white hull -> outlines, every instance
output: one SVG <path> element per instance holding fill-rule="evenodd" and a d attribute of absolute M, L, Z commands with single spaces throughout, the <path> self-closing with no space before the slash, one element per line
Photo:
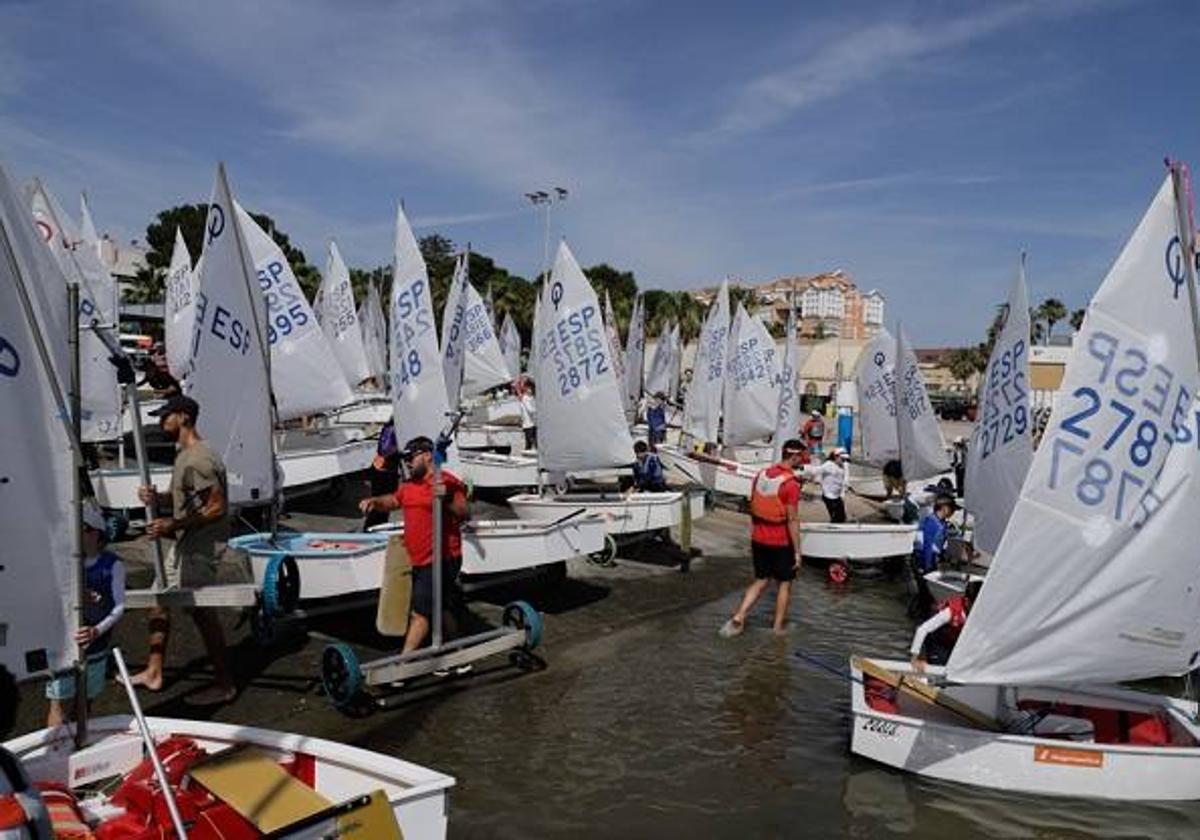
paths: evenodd
<path fill-rule="evenodd" d="M 911 554 L 916 529 L 914 525 L 856 523 L 806 523 L 801 526 L 802 552 L 804 556 L 823 559 L 838 559 L 861 560 L 883 559 Z"/>
<path fill-rule="evenodd" d="M 283 481 L 283 489 L 287 490 L 359 472 L 370 467 L 375 453 L 375 441 L 360 439 L 333 445 L 281 451 L 277 458 Z M 137 469 L 118 469 L 102 468 L 91 473 L 97 499 L 102 507 L 117 509 L 130 509 L 142 507 L 137 498 L 137 489 L 141 482 Z M 151 468 L 151 482 L 164 491 L 170 482 L 171 466 L 156 465 Z"/>
<path fill-rule="evenodd" d="M 514 397 L 509 397 L 504 399 L 488 401 L 472 406 L 465 418 L 466 422 L 477 425 L 491 424 L 509 426 L 520 426 L 521 420 L 520 402 Z"/>
<path fill-rule="evenodd" d="M 683 437 L 681 428 L 676 425 L 671 425 L 671 421 L 668 419 L 668 426 L 665 432 L 664 444 L 672 446 L 681 446 Z M 631 430 L 632 437 L 636 440 L 648 440 L 649 436 L 649 428 L 646 423 L 643 422 L 634 424 Z"/>
<path fill-rule="evenodd" d="M 934 599 L 940 601 L 953 596 L 963 594 L 969 582 L 985 580 L 983 575 L 949 570 L 935 570 L 924 575 L 924 579 Z"/>
<path fill-rule="evenodd" d="M 1075 690 L 986 686 L 953 686 L 942 691 L 1008 726 L 1022 715 L 1016 704 L 1058 702 L 1067 707 L 1082 706 L 1156 716 L 1165 723 L 1170 745 L 1136 745 L 1128 743 L 1097 743 L 1090 724 L 1076 716 L 1049 715 L 1039 726 L 1039 733 L 1054 729 L 1073 732 L 1071 738 L 999 733 L 973 727 L 948 710 L 899 695 L 897 712 L 891 713 L 868 704 L 860 671 L 852 666 L 852 752 L 893 767 L 936 779 L 1024 793 L 1139 801 L 1200 799 L 1200 728 L 1191 722 L 1197 704 L 1177 699 L 1118 688 L 1082 688 Z M 896 672 L 910 673 L 909 663 L 871 660 Z M 929 667 L 928 674 L 941 677 L 943 668 Z"/>
<path fill-rule="evenodd" d="M 508 498 L 508 502 L 519 518 L 529 520 L 555 519 L 576 508 L 586 508 L 587 512 L 602 515 L 607 523 L 607 533 L 614 536 L 639 533 L 678 526 L 681 521 L 685 493 L 678 491 L 652 493 L 636 493 L 628 496 L 618 493 L 598 493 L 576 492 L 552 495 L 520 494 Z M 690 506 L 691 518 L 696 519 L 704 515 L 704 497 L 698 494 L 687 494 L 687 502 Z"/>
<path fill-rule="evenodd" d="M 301 601 L 310 601 L 376 591 L 380 587 L 388 535 L 403 532 L 403 523 L 370 533 L 330 534 L 313 533 L 281 535 L 278 548 L 272 547 L 267 538 L 254 535 L 235 538 L 229 545 L 248 551 L 255 582 L 261 587 L 269 559 L 282 551 L 292 556 L 298 563 Z M 600 551 L 605 547 L 606 524 L 600 518 L 581 515 L 559 522 L 529 522 L 517 520 L 476 520 L 463 528 L 463 573 L 471 575 L 521 571 Z"/>
<path fill-rule="evenodd" d="M 518 427 L 487 424 L 485 425 L 464 425 L 459 427 L 455 439 L 457 446 L 461 449 L 495 449 L 506 448 L 514 452 L 523 452 L 525 444 L 524 432 Z"/>
<path fill-rule="evenodd" d="M 254 745 L 275 760 L 288 760 L 297 755 L 307 756 L 314 762 L 313 787 L 334 804 L 382 789 L 405 837 L 439 840 L 447 835 L 449 789 L 456 783 L 452 777 L 395 758 L 326 740 L 226 723 L 150 717 L 146 720 L 153 736 L 161 740 L 175 735 L 189 737 L 210 753 L 218 753 L 239 745 Z M 78 766 L 93 766 L 82 760 L 71 761 L 73 750 L 72 733 L 66 726 L 53 730 L 39 730 L 7 742 L 4 746 L 18 757 L 34 781 L 66 784 Z M 125 775 L 142 760 L 142 748 L 133 719 L 128 716 L 112 716 L 89 720 L 89 752 L 109 763 L 99 775 L 103 778 Z"/>
<path fill-rule="evenodd" d="M 675 447 L 660 446 L 658 453 L 665 466 L 672 468 L 691 481 L 719 493 L 749 499 L 754 477 L 768 462 L 750 465 L 727 459 L 720 459 L 688 452 Z"/>
<path fill-rule="evenodd" d="M 460 450 L 457 462 L 449 465 L 450 469 L 466 481 L 479 488 L 504 488 L 535 487 L 538 483 L 539 468 L 536 457 L 516 455 L 503 455 L 487 452 L 475 452 Z"/>
<path fill-rule="evenodd" d="M 334 411 L 329 414 L 329 423 L 338 426 L 347 425 L 351 426 L 362 425 L 382 425 L 392 418 L 393 407 L 390 399 L 385 396 L 369 396 L 363 395 L 363 400 L 351 403 Z"/>

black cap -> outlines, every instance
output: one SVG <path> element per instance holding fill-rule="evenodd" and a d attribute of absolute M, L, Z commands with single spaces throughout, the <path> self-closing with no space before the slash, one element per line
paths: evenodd
<path fill-rule="evenodd" d="M 199 405 L 193 398 L 180 394 L 170 396 L 159 408 L 149 412 L 150 416 L 161 418 L 174 413 L 183 413 L 189 416 L 192 422 L 196 421 L 199 411 Z"/>
<path fill-rule="evenodd" d="M 425 452 L 432 452 L 434 448 L 432 440 L 425 436 L 419 436 L 411 439 L 406 443 L 400 454 L 402 460 L 407 460 L 420 453 Z"/>

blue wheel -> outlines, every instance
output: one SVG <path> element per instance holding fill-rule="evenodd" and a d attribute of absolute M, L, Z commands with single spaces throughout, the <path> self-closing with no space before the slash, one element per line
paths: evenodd
<path fill-rule="evenodd" d="M 344 643 L 335 643 L 326 647 L 322 653 L 321 666 L 322 683 L 326 694 L 338 709 L 350 708 L 363 690 L 362 674 L 357 657 L 352 648 Z"/>
<path fill-rule="evenodd" d="M 291 613 L 298 607 L 300 588 L 300 578 L 297 563 L 292 556 L 280 553 L 271 556 L 264 573 L 262 588 L 263 609 L 268 618 L 272 618 Z"/>
<path fill-rule="evenodd" d="M 525 650 L 533 650 L 540 644 L 543 632 L 543 623 L 540 614 L 528 603 L 524 601 L 515 601 L 505 607 L 503 615 L 503 626 L 525 630 Z"/>

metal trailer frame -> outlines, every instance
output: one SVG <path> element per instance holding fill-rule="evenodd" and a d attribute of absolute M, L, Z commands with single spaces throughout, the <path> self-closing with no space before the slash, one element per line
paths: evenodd
<path fill-rule="evenodd" d="M 518 601 L 508 604 L 504 609 L 502 626 L 446 642 L 443 638 L 442 543 L 443 520 L 442 499 L 435 489 L 433 509 L 433 600 L 435 608 L 431 617 L 431 639 L 428 647 L 360 663 L 352 647 L 342 642 L 330 644 L 323 651 L 321 661 L 321 677 L 324 690 L 336 707 L 345 712 L 352 712 L 369 698 L 377 705 L 387 705 L 383 697 L 371 698 L 372 690 L 399 689 L 398 684 L 442 670 L 464 666 L 481 659 L 509 652 L 512 663 L 522 670 L 533 670 L 542 664 L 531 652 L 540 644 L 543 628 L 541 617 L 528 602 Z M 461 418 L 461 413 L 452 413 L 450 426 L 439 435 L 434 452 L 434 487 L 441 487 L 442 464 Z"/>

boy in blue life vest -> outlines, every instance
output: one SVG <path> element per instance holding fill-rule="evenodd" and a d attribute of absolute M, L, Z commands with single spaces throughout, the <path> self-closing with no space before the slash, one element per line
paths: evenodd
<path fill-rule="evenodd" d="M 666 395 L 660 391 L 654 394 L 646 411 L 646 417 L 648 429 L 648 442 L 653 447 L 665 442 L 667 426 L 666 413 Z"/>
<path fill-rule="evenodd" d="M 945 551 L 947 535 L 947 522 L 957 508 L 955 500 L 949 496 L 938 496 L 934 503 L 933 510 L 921 518 L 914 544 L 914 556 L 917 569 L 921 575 L 936 570 L 939 562 Z"/>
<path fill-rule="evenodd" d="M 107 531 L 104 515 L 95 502 L 86 502 L 82 508 L 85 581 L 83 616 L 85 624 L 75 634 L 75 641 L 86 650 L 86 695 L 89 706 L 101 692 L 105 682 L 108 653 L 111 646 L 111 631 L 125 611 L 125 565 L 118 556 L 104 548 Z M 47 723 L 51 729 L 67 720 L 67 702 L 75 697 L 77 687 L 74 673 L 52 678 L 46 685 L 46 695 L 50 702 Z"/>

